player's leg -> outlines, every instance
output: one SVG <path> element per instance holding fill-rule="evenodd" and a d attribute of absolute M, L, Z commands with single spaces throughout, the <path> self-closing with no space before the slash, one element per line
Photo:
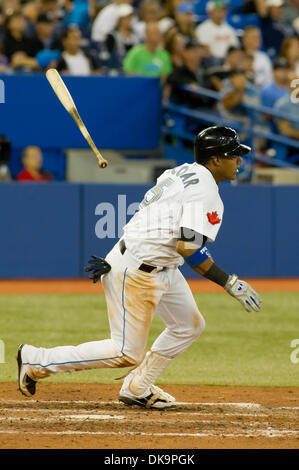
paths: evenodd
<path fill-rule="evenodd" d="M 117 244 L 107 257 L 107 261 L 111 264 L 112 268 L 110 272 L 102 277 L 102 282 L 104 286 L 108 310 L 108 315 L 111 331 L 111 338 L 103 340 L 84 343 L 77 346 L 61 346 L 53 348 L 37 348 L 27 344 L 18 352 L 19 374 L 19 383 L 21 391 L 26 393 L 26 376 L 35 381 L 49 376 L 59 372 L 72 372 L 78 370 L 112 367 L 126 367 L 140 363 L 143 357 L 153 313 L 162 294 L 161 289 L 157 289 L 152 277 L 132 267 L 132 262 L 120 254 Z"/>
<path fill-rule="evenodd" d="M 185 278 L 179 270 L 174 270 L 172 279 L 169 290 L 163 296 L 159 304 L 156 312 L 166 325 L 166 328 L 156 340 L 152 346 L 151 350 L 165 356 L 173 358 L 185 351 L 201 334 L 205 327 L 205 321 L 198 308 L 190 288 Z"/>
<path fill-rule="evenodd" d="M 174 271 L 169 270 L 169 289 L 164 293 L 158 306 L 156 312 L 166 325 L 166 328 L 161 334 L 154 343 L 141 364 L 125 379 L 120 395 L 142 395 L 154 383 L 164 370 L 170 363 L 174 357 L 186 350 L 198 337 L 204 329 L 205 323 L 203 318 L 198 309 L 191 291 L 185 279 L 178 269 Z"/>

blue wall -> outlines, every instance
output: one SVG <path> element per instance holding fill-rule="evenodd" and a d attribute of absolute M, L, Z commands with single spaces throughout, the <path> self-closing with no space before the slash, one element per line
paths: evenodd
<path fill-rule="evenodd" d="M 129 77 L 72 77 L 64 76 L 64 80 L 71 93 L 79 112 L 95 143 L 99 149 L 129 149 L 146 150 L 157 149 L 160 144 L 161 102 L 161 92 L 159 80 L 154 78 Z M 12 154 L 10 168 L 13 178 L 22 169 L 21 158 L 21 150 L 28 145 L 38 145 L 43 149 L 44 163 L 43 167 L 52 173 L 56 180 L 63 180 L 65 172 L 63 149 L 72 148 L 89 148 L 87 143 L 73 120 L 61 104 L 49 84 L 44 74 L 29 75 L 0 75 L 0 79 L 4 82 L 5 102 L 0 104 L 0 134 L 6 135 L 12 141 Z"/>
<path fill-rule="evenodd" d="M 122 228 L 133 213 L 148 187 L 141 185 L 114 185 L 55 183 L 42 184 L 2 183 L 0 189 L 0 278 L 73 278 L 85 275 L 83 269 L 91 253 L 105 256 L 122 232 Z M 223 223 L 216 242 L 208 245 L 216 262 L 230 273 L 235 272 L 242 277 L 299 277 L 299 220 L 294 206 L 299 198 L 299 186 L 280 187 L 243 185 L 235 187 L 225 183 L 219 188 L 225 207 Z M 188 277 L 196 277 L 190 268 L 183 266 L 183 273 Z"/>
<path fill-rule="evenodd" d="M 81 185 L 53 183 L 49 186 L 45 184 L 32 184 L 2 183 L 0 189 L 0 278 L 40 278 L 73 277 L 77 276 L 81 268 L 79 254 L 81 242 L 81 227 L 80 223 L 81 203 Z"/>
<path fill-rule="evenodd" d="M 155 149 L 159 146 L 160 130 L 161 93 L 158 79 L 130 77 L 65 77 L 63 78 L 74 100 L 80 114 L 96 144 L 101 148 L 127 149 Z M 87 148 L 88 145 L 73 120 L 63 107 L 43 74 L 29 75 L 0 76 L 5 85 L 5 103 L 0 106 L 0 133 L 7 135 L 13 142 L 13 146 L 18 148 L 33 144 L 48 148 Z"/>

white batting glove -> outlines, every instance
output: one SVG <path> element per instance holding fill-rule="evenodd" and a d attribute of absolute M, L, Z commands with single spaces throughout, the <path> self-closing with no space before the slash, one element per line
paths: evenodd
<path fill-rule="evenodd" d="M 240 280 L 236 274 L 232 274 L 234 275 L 230 275 L 228 280 L 224 287 L 227 292 L 238 300 L 249 313 L 251 310 L 258 311 L 260 310 L 260 306 L 262 301 L 258 294 L 254 290 L 246 281 Z"/>

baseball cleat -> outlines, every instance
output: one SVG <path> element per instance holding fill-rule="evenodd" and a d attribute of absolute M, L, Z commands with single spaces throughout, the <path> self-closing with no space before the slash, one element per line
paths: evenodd
<path fill-rule="evenodd" d="M 35 394 L 36 390 L 36 381 L 35 381 L 28 376 L 26 372 L 27 367 L 23 365 L 22 358 L 22 349 L 24 345 L 25 344 L 21 344 L 18 349 L 17 353 L 18 373 L 18 381 L 19 389 L 23 395 L 29 397 Z"/>
<path fill-rule="evenodd" d="M 122 393 L 119 397 L 119 401 L 126 405 L 131 406 L 136 405 L 148 409 L 159 409 L 159 410 L 175 408 L 176 406 L 175 398 L 158 387 L 153 385 L 150 388 L 151 392 L 148 396 L 144 397 L 138 397 L 131 394 L 126 394 Z"/>

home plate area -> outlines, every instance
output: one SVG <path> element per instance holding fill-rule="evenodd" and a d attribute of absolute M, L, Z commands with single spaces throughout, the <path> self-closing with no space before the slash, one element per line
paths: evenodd
<path fill-rule="evenodd" d="M 28 399 L 17 393 L 15 383 L 1 384 L 0 403 L 0 448 L 66 448 L 123 449 L 170 449 L 231 448 L 299 448 L 299 418 L 298 389 L 290 388 L 227 387 L 203 386 L 165 386 L 164 389 L 177 397 L 177 409 L 165 411 L 144 410 L 137 407 L 128 407 L 116 401 L 119 386 L 100 384 L 64 384 L 42 383 L 33 399 Z"/>

